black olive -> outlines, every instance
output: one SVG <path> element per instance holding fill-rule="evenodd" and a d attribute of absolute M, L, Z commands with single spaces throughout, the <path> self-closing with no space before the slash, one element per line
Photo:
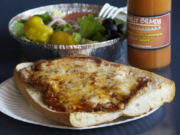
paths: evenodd
<path fill-rule="evenodd" d="M 114 24 L 114 25 L 109 26 L 109 29 L 113 32 L 118 32 L 118 28 L 117 25 Z"/>
<path fill-rule="evenodd" d="M 109 40 L 110 38 L 111 40 L 111 31 L 110 30 L 106 30 L 102 32 L 102 34 L 105 38 Z"/>
<path fill-rule="evenodd" d="M 114 24 L 112 25 L 108 25 L 104 28 L 107 30 L 114 32 L 118 32 L 118 27 Z"/>
<path fill-rule="evenodd" d="M 118 31 L 121 31 L 123 29 L 124 25 L 123 24 L 119 24 L 118 27 Z"/>
<path fill-rule="evenodd" d="M 111 37 L 112 39 L 117 38 L 123 37 L 122 36 L 122 34 L 118 32 L 114 33 L 111 33 Z"/>
<path fill-rule="evenodd" d="M 118 27 L 118 32 L 124 34 L 125 33 L 127 28 L 126 29 L 126 25 L 122 24 L 120 24 L 116 27 Z"/>
<path fill-rule="evenodd" d="M 110 18 L 106 18 L 108 19 L 104 19 L 102 23 L 102 25 L 106 27 L 107 25 L 111 25 L 115 24 L 115 20 L 114 20 Z"/>

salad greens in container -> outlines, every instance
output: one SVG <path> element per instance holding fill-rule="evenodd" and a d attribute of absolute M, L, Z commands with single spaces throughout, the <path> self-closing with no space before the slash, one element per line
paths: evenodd
<path fill-rule="evenodd" d="M 122 50 L 122 45 L 126 36 L 126 22 L 122 20 L 117 18 L 113 19 L 109 18 L 102 18 L 98 17 L 98 14 L 101 8 L 101 7 L 96 5 L 82 4 L 60 4 L 54 5 L 46 6 L 29 10 L 19 14 L 11 19 L 9 23 L 9 30 L 11 35 L 22 44 L 22 49 L 24 54 L 24 58 L 30 60 L 46 59 L 59 57 L 72 55 L 83 54 L 101 57 L 108 60 L 114 61 L 119 58 Z"/>

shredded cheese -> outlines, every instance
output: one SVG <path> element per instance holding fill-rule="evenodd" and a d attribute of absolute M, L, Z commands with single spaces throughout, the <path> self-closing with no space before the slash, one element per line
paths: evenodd
<path fill-rule="evenodd" d="M 48 84 L 48 90 L 53 91 L 58 98 L 59 102 L 58 104 L 64 107 L 69 112 L 84 108 L 83 107 L 82 104 L 86 104 L 91 109 L 90 111 L 102 110 L 106 110 L 114 108 L 122 108 L 124 105 L 124 101 L 138 85 L 138 78 L 134 76 L 129 74 L 128 71 L 120 66 L 113 66 L 101 63 L 97 63 L 92 60 L 86 60 L 86 61 L 79 59 L 58 59 L 53 61 L 43 62 L 38 65 L 38 70 L 34 70 L 32 78 L 31 78 L 33 82 L 37 82 L 41 84 Z"/>

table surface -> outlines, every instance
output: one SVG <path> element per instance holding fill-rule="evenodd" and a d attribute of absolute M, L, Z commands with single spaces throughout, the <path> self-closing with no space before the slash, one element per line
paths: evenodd
<path fill-rule="evenodd" d="M 0 114 L 0 135 L 49 135 L 47 134 L 56 135 L 65 135 L 69 134 L 74 135 L 109 135 L 109 134 L 114 135 L 160 135 L 180 135 L 180 116 L 179 118 L 180 110 L 180 93 L 178 89 L 180 86 L 180 71 L 179 73 L 180 65 L 179 59 L 180 57 L 180 36 L 179 38 L 180 32 L 179 33 L 180 27 L 180 8 L 178 8 L 180 1 L 176 0 L 173 0 L 172 28 L 172 60 L 171 64 L 167 67 L 155 72 L 162 75 L 175 81 L 176 85 L 176 95 L 174 101 L 170 104 L 165 105 L 155 112 L 149 116 L 135 121 L 120 125 L 110 127 L 80 131 L 64 130 L 39 126 L 22 122 L 9 117 L 1 113 Z M 99 1 L 91 0 L 64 0 L 60 1 L 56 0 L 46 0 L 36 1 L 30 0 L 26 1 L 22 0 L 12 0 L 14 1 L 6 0 L 1 0 L 0 3 L 1 18 L 0 25 L 0 39 L 1 43 L 0 56 L 0 83 L 12 76 L 13 69 L 18 62 L 20 62 L 21 55 L 20 46 L 15 40 L 11 38 L 8 32 L 7 25 L 10 18 L 14 16 L 18 13 L 28 9 L 44 5 L 62 3 L 76 2 L 80 2 L 98 4 L 102 5 L 107 1 L 103 0 Z M 124 6 L 126 1 L 112 0 L 110 3 L 117 6 Z"/>

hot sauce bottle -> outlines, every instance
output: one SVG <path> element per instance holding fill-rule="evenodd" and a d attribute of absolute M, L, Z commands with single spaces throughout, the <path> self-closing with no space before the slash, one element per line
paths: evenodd
<path fill-rule="evenodd" d="M 170 64 L 171 60 L 171 0 L 128 0 L 128 14 L 127 25 L 128 37 L 127 35 L 128 43 L 128 61 L 130 65 L 145 69 L 157 69 L 162 68 Z"/>

